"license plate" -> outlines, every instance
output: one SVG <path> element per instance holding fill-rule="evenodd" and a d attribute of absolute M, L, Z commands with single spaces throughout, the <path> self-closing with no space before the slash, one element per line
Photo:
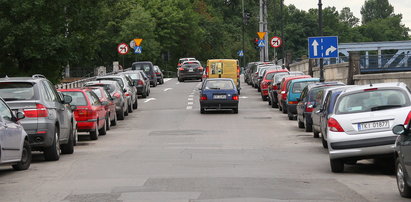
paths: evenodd
<path fill-rule="evenodd" d="M 193 69 L 189 69 L 189 72 L 193 72 L 194 70 Z"/>
<path fill-rule="evenodd" d="M 226 99 L 226 95 L 214 95 L 213 98 L 216 99 Z"/>
<path fill-rule="evenodd" d="M 387 120 L 383 120 L 385 121 L 377 121 L 373 122 L 359 123 L 358 125 L 358 129 L 359 131 L 375 129 L 388 128 L 389 128 L 389 121 Z"/>

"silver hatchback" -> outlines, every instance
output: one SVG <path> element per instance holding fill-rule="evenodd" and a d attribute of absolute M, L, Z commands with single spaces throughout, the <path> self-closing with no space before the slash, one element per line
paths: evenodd
<path fill-rule="evenodd" d="M 362 159 L 386 157 L 394 157 L 394 144 L 397 137 L 392 131 L 393 126 L 404 123 L 408 113 L 411 111 L 411 94 L 404 83 L 381 83 L 361 86 L 345 89 L 337 99 L 334 109 L 334 113 L 328 118 L 327 136 L 331 169 L 334 172 L 344 172 L 344 163 L 354 163 L 358 160 Z"/>

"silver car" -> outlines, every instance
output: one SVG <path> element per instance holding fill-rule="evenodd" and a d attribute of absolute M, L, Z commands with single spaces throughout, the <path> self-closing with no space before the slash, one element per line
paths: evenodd
<path fill-rule="evenodd" d="M 390 157 L 394 158 L 394 144 L 397 137 L 392 131 L 393 126 L 403 124 L 408 114 L 411 110 L 411 94 L 404 83 L 384 83 L 380 84 L 373 84 L 349 88 L 344 90 L 337 99 L 335 105 L 333 113 L 328 119 L 327 130 L 327 139 L 329 151 L 330 163 L 332 172 L 344 172 L 344 163 L 355 163 L 357 160 L 371 158 Z"/>
<path fill-rule="evenodd" d="M 27 134 L 22 126 L 19 121 L 24 118 L 24 112 L 17 112 L 16 116 L 13 113 L 4 101 L 0 98 L 0 160 L 0 164 L 10 164 L 16 170 L 25 170 L 29 168 L 32 159 L 30 146 L 29 139 Z"/>
<path fill-rule="evenodd" d="M 125 94 L 129 104 L 128 107 L 128 112 L 132 113 L 133 111 L 133 109 L 137 109 L 138 107 L 138 103 L 137 90 L 130 77 L 126 75 L 120 74 L 116 75 L 97 77 L 96 80 L 111 80 L 116 81 L 119 83 L 123 90 Z"/>

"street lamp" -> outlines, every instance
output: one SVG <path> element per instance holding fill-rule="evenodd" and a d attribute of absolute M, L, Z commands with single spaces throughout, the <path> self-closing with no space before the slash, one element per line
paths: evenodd
<path fill-rule="evenodd" d="M 318 7 L 318 16 L 319 16 L 318 20 L 319 28 L 319 36 L 322 36 L 323 34 L 322 26 L 323 22 L 321 21 L 323 21 L 322 16 L 322 4 L 321 0 L 319 0 Z M 320 58 L 320 82 L 324 82 L 325 81 L 324 77 L 324 73 L 323 58 Z"/>

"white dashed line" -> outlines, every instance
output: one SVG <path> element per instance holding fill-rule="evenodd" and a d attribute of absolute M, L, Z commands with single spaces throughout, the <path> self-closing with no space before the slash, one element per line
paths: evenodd
<path fill-rule="evenodd" d="M 181 82 L 177 82 L 176 85 L 179 85 L 180 83 Z"/>
<path fill-rule="evenodd" d="M 193 96 L 195 95 L 191 94 L 187 97 L 195 97 Z"/>
<path fill-rule="evenodd" d="M 185 109 L 190 110 L 194 107 L 190 106 L 186 106 L 188 107 Z"/>
<path fill-rule="evenodd" d="M 156 98 L 150 98 L 148 99 L 147 99 L 143 102 L 145 103 L 156 100 Z"/>
<path fill-rule="evenodd" d="M 188 102 L 188 105 L 193 105 L 195 103 L 191 102 Z"/>
<path fill-rule="evenodd" d="M 192 98 L 188 98 L 189 101 L 192 101 L 194 99 Z"/>
<path fill-rule="evenodd" d="M 245 96 L 240 96 L 239 98 L 243 99 L 247 99 L 249 97 Z"/>
<path fill-rule="evenodd" d="M 164 89 L 164 93 L 165 92 L 173 89 L 171 88 L 168 88 Z"/>
<path fill-rule="evenodd" d="M 164 82 L 167 82 L 173 79 L 171 78 L 166 78 L 165 77 Z"/>

